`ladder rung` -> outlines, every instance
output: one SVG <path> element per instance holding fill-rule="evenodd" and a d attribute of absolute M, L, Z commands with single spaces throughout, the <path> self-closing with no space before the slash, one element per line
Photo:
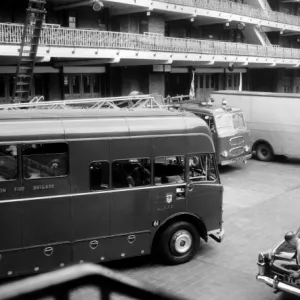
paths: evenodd
<path fill-rule="evenodd" d="M 15 90 L 15 93 L 23 93 L 21 94 L 25 93 L 29 93 L 29 91 L 27 90 Z"/>
<path fill-rule="evenodd" d="M 32 62 L 35 61 L 31 58 L 24 56 L 26 57 L 22 56 L 21 59 L 22 61 L 27 62 Z"/>
<path fill-rule="evenodd" d="M 39 44 L 37 43 L 26 42 L 22 44 L 25 46 L 36 46 Z"/>
<path fill-rule="evenodd" d="M 43 9 L 32 8 L 28 8 L 28 12 L 29 11 L 33 13 L 39 13 L 46 14 L 46 10 L 45 9 L 41 10 Z"/>
<path fill-rule="evenodd" d="M 32 75 L 20 74 L 19 73 L 18 77 L 23 78 L 30 78 L 31 76 Z"/>
<path fill-rule="evenodd" d="M 17 82 L 17 85 L 29 85 L 31 83 L 27 82 Z"/>
<path fill-rule="evenodd" d="M 42 4 L 46 4 L 46 1 L 44 0 L 29 0 L 29 2 L 34 3 Z"/>
<path fill-rule="evenodd" d="M 28 66 L 20 65 L 20 68 L 25 69 L 32 69 L 32 67 Z"/>
<path fill-rule="evenodd" d="M 28 17 L 28 22 L 33 21 L 43 21 L 43 18 L 37 17 L 30 17 L 29 19 Z"/>
<path fill-rule="evenodd" d="M 43 29 L 39 26 L 28 24 L 27 24 L 27 29 L 33 29 L 35 31 L 40 31 Z"/>
<path fill-rule="evenodd" d="M 31 50 L 27 50 L 25 49 L 24 51 L 24 48 L 22 52 L 25 53 L 36 53 L 36 51 Z"/>

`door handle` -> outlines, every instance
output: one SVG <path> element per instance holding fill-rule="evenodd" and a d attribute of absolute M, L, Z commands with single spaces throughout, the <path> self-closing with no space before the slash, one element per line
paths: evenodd
<path fill-rule="evenodd" d="M 188 190 L 191 191 L 193 190 L 194 186 L 194 184 L 193 183 L 189 183 L 187 186 Z"/>

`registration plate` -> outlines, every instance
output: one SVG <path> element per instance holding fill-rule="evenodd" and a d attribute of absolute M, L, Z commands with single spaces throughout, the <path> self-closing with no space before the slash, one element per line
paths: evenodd
<path fill-rule="evenodd" d="M 237 158 L 233 158 L 232 160 L 236 162 L 238 162 L 245 159 L 244 157 L 239 157 Z"/>

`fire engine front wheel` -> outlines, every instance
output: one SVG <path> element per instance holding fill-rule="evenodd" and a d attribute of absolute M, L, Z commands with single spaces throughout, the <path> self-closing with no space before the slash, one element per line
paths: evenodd
<path fill-rule="evenodd" d="M 184 263 L 192 259 L 198 250 L 200 245 L 200 237 L 198 232 L 196 228 L 191 224 L 187 222 L 181 221 L 182 222 L 173 223 L 163 231 L 160 237 L 158 247 L 159 245 L 159 252 L 162 257 L 164 261 L 170 264 L 179 264 Z"/>

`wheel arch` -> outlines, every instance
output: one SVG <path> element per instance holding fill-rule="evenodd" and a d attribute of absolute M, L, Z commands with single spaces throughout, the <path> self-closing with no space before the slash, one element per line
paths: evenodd
<path fill-rule="evenodd" d="M 258 145 L 261 144 L 267 144 L 270 148 L 272 152 L 273 156 L 274 154 L 274 150 L 270 142 L 264 139 L 260 139 L 258 140 L 253 143 L 252 150 L 255 151 L 256 151 Z"/>
<path fill-rule="evenodd" d="M 154 248 L 161 233 L 169 226 L 173 223 L 181 221 L 185 221 L 194 225 L 198 232 L 200 237 L 206 241 L 207 243 L 208 238 L 206 225 L 205 224 L 203 220 L 194 214 L 190 213 L 179 213 L 171 216 L 162 223 L 156 232 L 154 238 L 152 242 L 152 253 L 154 249 Z"/>

